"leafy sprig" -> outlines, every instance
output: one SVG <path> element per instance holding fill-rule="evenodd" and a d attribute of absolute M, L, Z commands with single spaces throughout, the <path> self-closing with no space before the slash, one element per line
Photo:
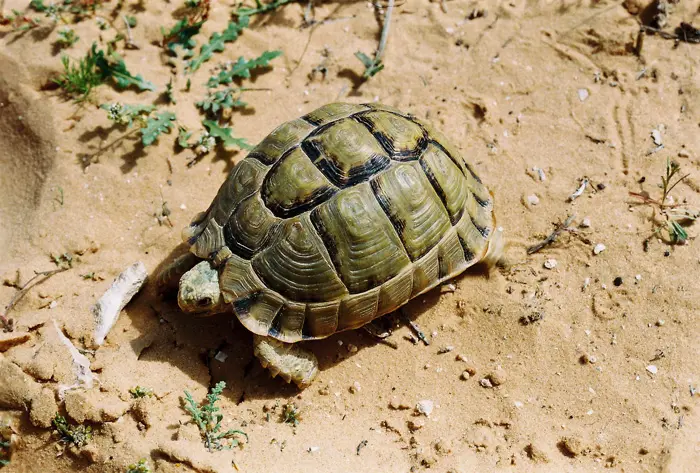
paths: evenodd
<path fill-rule="evenodd" d="M 69 28 L 63 28 L 57 31 L 58 38 L 56 42 L 59 48 L 66 48 L 71 46 L 79 40 L 79 36 L 76 35 L 74 30 Z"/>
<path fill-rule="evenodd" d="M 243 30 L 249 23 L 249 17 L 240 17 L 237 22 L 230 22 L 224 32 L 220 33 L 214 33 L 210 38 L 209 42 L 205 44 L 201 47 L 200 54 L 189 62 L 188 65 L 190 72 L 194 72 L 205 62 L 209 60 L 213 56 L 214 52 L 219 52 L 224 51 L 225 43 L 235 41 Z"/>
<path fill-rule="evenodd" d="M 202 123 L 206 128 L 210 136 L 221 142 L 226 147 L 234 146 L 244 150 L 252 149 L 252 147 L 245 138 L 237 138 L 232 135 L 233 131 L 230 127 L 220 126 L 216 121 L 210 120 L 204 120 Z"/>
<path fill-rule="evenodd" d="M 256 0 L 256 8 L 239 7 L 234 14 L 239 17 L 248 16 L 252 16 L 257 14 L 261 14 L 273 11 L 287 4 L 292 3 L 299 0 L 276 0 L 272 2 L 267 4 L 263 4 L 260 0 Z"/>
<path fill-rule="evenodd" d="M 247 89 L 241 88 L 234 88 L 230 87 L 224 89 L 209 93 L 203 100 L 196 102 L 197 107 L 201 108 L 203 111 L 208 112 L 213 115 L 217 115 L 222 110 L 238 108 L 243 108 L 248 104 L 240 99 L 240 93 Z"/>
<path fill-rule="evenodd" d="M 251 60 L 247 60 L 242 56 L 234 63 L 226 67 L 214 76 L 210 77 L 207 86 L 210 88 L 214 88 L 220 85 L 225 85 L 231 83 L 236 78 L 250 78 L 252 71 L 259 68 L 269 67 L 269 62 L 282 54 L 278 49 L 274 51 L 266 51 L 260 56 Z"/>
<path fill-rule="evenodd" d="M 74 426 L 68 423 L 64 417 L 56 413 L 52 423 L 54 430 L 59 436 L 59 441 L 65 445 L 71 445 L 80 448 L 88 444 L 92 437 L 92 428 L 81 424 Z"/>
<path fill-rule="evenodd" d="M 142 143 L 144 146 L 148 146 L 154 143 L 161 134 L 170 132 L 174 124 L 176 117 L 174 113 L 167 111 L 159 112 L 147 119 L 145 127 L 141 129 L 142 139 Z"/>
<path fill-rule="evenodd" d="M 248 439 L 247 434 L 240 430 L 232 429 L 222 432 L 222 428 L 221 423 L 223 419 L 223 415 L 219 413 L 220 409 L 216 404 L 219 400 L 222 392 L 227 384 L 223 380 L 214 386 L 206 397 L 206 401 L 201 406 L 196 402 L 188 391 L 185 391 L 185 402 L 184 409 L 188 412 L 199 429 L 205 445 L 208 451 L 230 449 L 238 445 L 237 435 L 241 435 Z"/>
<path fill-rule="evenodd" d="M 186 1 L 185 5 L 188 9 L 187 15 L 175 24 L 169 31 L 161 27 L 161 32 L 163 36 L 162 44 L 169 49 L 172 53 L 176 53 L 177 47 L 182 47 L 187 50 L 191 50 L 197 45 L 193 38 L 197 34 L 198 34 L 202 26 L 209 16 L 210 8 L 210 0 L 202 0 L 198 1 Z"/>
<path fill-rule="evenodd" d="M 108 114 L 108 118 L 116 124 L 122 126 L 130 127 L 135 123 L 139 126 L 141 135 L 141 140 L 144 147 L 148 146 L 154 143 L 161 134 L 170 132 L 175 123 L 176 116 L 173 112 L 167 111 L 158 111 L 153 105 L 133 105 L 117 103 L 111 104 L 103 104 L 99 107 L 106 110 Z"/>

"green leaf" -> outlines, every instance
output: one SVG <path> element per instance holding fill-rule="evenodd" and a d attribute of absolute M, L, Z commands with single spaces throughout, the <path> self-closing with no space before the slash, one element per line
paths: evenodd
<path fill-rule="evenodd" d="M 276 0 L 271 3 L 266 4 L 262 4 L 259 0 L 256 0 L 256 8 L 251 8 L 241 7 L 233 13 L 240 17 L 256 15 L 257 14 L 266 13 L 274 10 L 286 4 L 298 1 L 299 0 Z"/>
<path fill-rule="evenodd" d="M 232 136 L 232 129 L 227 127 L 222 127 L 216 122 L 212 120 L 204 120 L 202 123 L 207 129 L 210 135 L 216 139 L 221 141 L 225 146 L 235 146 L 241 149 L 250 149 L 253 147 L 243 138 L 236 138 Z"/>
<path fill-rule="evenodd" d="M 213 92 L 208 95 L 204 100 L 196 102 L 196 105 L 206 112 L 210 112 L 213 114 L 217 114 L 220 110 L 225 109 L 242 108 L 246 106 L 247 104 L 239 99 L 234 97 L 234 93 L 239 93 L 244 89 L 227 88 L 226 89 Z"/>
<path fill-rule="evenodd" d="M 143 146 L 148 146 L 155 142 L 162 133 L 169 133 L 173 125 L 173 121 L 177 118 L 174 113 L 167 111 L 157 113 L 154 117 L 148 118 L 145 127 L 141 129 L 142 141 Z"/>
<path fill-rule="evenodd" d="M 214 33 L 211 37 L 208 43 L 202 46 L 199 56 L 191 60 L 188 65 L 190 73 L 196 71 L 201 65 L 212 57 L 214 52 L 220 52 L 224 50 L 225 42 L 232 42 L 236 40 L 243 29 L 247 27 L 250 19 L 246 16 L 239 18 L 238 22 L 230 22 L 224 33 Z"/>
<path fill-rule="evenodd" d="M 363 74 L 363 78 L 367 79 L 375 75 L 382 70 L 383 70 L 384 66 L 381 62 L 381 60 L 373 59 L 368 56 L 360 51 L 356 51 L 355 55 L 363 64 L 365 66 L 365 70 Z"/>
<path fill-rule="evenodd" d="M 162 28 L 161 31 L 164 37 L 163 41 L 169 50 L 174 53 L 176 45 L 180 45 L 186 49 L 192 49 L 197 45 L 193 38 L 197 34 L 198 34 L 204 21 L 202 21 L 189 25 L 187 17 L 176 23 L 169 32 Z"/>
<path fill-rule="evenodd" d="M 364 65 L 367 69 L 373 65 L 373 60 L 368 56 L 364 53 L 360 51 L 356 51 L 355 55 Z"/>
<path fill-rule="evenodd" d="M 192 135 L 192 132 L 188 131 L 185 127 L 180 126 L 178 129 L 178 136 L 177 143 L 180 147 L 184 149 L 191 148 L 193 145 L 187 142 Z"/>
<path fill-rule="evenodd" d="M 93 56 L 94 54 L 96 66 L 102 75 L 103 79 L 109 77 L 113 78 L 118 88 L 123 89 L 133 85 L 142 91 L 147 90 L 153 91 L 157 89 L 154 84 L 149 81 L 144 80 L 141 75 L 134 76 L 128 71 L 124 62 L 118 55 L 114 54 L 108 59 L 102 50 L 97 50 L 97 44 L 93 42 L 92 49 Z"/>
<path fill-rule="evenodd" d="M 209 78 L 208 87 L 213 88 L 221 84 L 227 84 L 233 81 L 234 77 L 245 78 L 250 78 L 252 70 L 263 67 L 268 67 L 271 60 L 281 55 L 282 51 L 277 50 L 273 51 L 265 51 L 260 57 L 250 60 L 246 60 L 241 56 L 231 67 L 221 71 L 216 75 Z"/>

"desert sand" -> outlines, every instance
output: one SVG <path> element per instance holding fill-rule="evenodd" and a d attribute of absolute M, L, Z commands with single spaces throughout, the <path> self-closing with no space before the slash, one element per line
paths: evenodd
<path fill-rule="evenodd" d="M 0 435 L 12 444 L 3 448 L 4 472 L 124 472 L 141 458 L 153 472 L 403 472 L 428 470 L 442 472 L 693 472 L 700 462 L 700 273 L 699 224 L 685 226 L 687 240 L 670 245 L 666 233 L 654 234 L 660 209 L 629 192 L 659 199 L 667 160 L 674 160 L 689 177 L 673 189 L 665 205 L 700 208 L 700 45 L 640 31 L 640 24 L 653 25 L 671 35 L 682 21 L 700 27 L 700 2 L 592 1 L 405 0 L 394 7 L 382 71 L 364 82 L 356 50 L 371 56 L 378 44 L 382 14 L 369 2 L 293 3 L 254 17 L 241 35 L 189 77 L 162 45 L 160 27 L 171 28 L 182 14 L 182 1 L 108 2 L 71 27 L 80 39 L 65 50 L 55 45 L 60 24 L 28 8 L 26 1 L 8 0 L 0 3 L 6 15 L 14 8 L 42 20 L 39 26 L 22 32 L 0 26 L 0 304 L 3 309 L 36 272 L 68 268 L 34 286 L 6 313 L 13 325 L 0 332 Z M 177 114 L 177 123 L 197 133 L 204 117 L 194 105 L 206 95 L 206 82 L 220 62 L 256 57 L 268 49 L 284 53 L 240 85 L 261 89 L 243 93 L 248 106 L 230 116 L 234 134 L 255 144 L 278 125 L 332 101 L 382 102 L 431 121 L 457 146 L 495 195 L 498 222 L 509 239 L 504 266 L 488 270 L 479 267 L 406 305 L 405 313 L 426 332 L 431 345 L 410 342 L 411 329 L 397 319 L 390 339 L 397 349 L 356 330 L 306 344 L 319 358 L 321 373 L 305 391 L 271 377 L 253 357 L 251 336 L 230 314 L 201 319 L 184 316 L 174 300 L 158 295 L 151 280 L 125 309 L 101 346 L 91 343 L 95 322 L 91 308 L 122 270 L 141 260 L 151 276 L 182 250 L 180 232 L 196 213 L 205 210 L 227 174 L 246 152 L 221 147 L 188 166 L 195 152 L 176 148 L 177 129 L 144 149 L 137 133 L 112 124 L 100 103 L 154 104 Z M 123 30 L 122 14 L 138 19 L 131 36 L 139 50 L 116 45 L 130 71 L 154 83 L 157 91 L 118 90 L 111 81 L 96 87 L 88 100 L 78 104 L 51 83 L 62 72 L 61 55 L 83 58 L 95 41 L 103 50 L 116 33 L 113 25 L 100 30 L 98 16 Z M 224 429 L 240 429 L 249 436 L 232 449 L 209 453 L 183 405 L 185 389 L 200 402 L 211 385 L 227 382 L 220 403 Z M 197 52 L 213 33 L 224 31 L 236 4 L 212 1 L 209 18 L 195 37 Z M 91 426 L 93 436 L 83 448 L 61 443 L 50 422 L 58 411 L 73 425 Z M 525 248 L 542 240 L 571 215 L 570 226 L 550 245 L 529 256 Z M 297 425 L 282 421 L 284 406 L 292 402 L 300 412 Z M 171 77 L 176 105 L 162 96 Z M 129 392 L 139 385 L 152 393 L 138 400 Z"/>

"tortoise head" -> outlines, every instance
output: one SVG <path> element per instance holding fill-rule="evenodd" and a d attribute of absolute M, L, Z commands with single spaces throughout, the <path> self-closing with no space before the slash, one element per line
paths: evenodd
<path fill-rule="evenodd" d="M 206 260 L 200 262 L 182 276 L 179 283 L 178 300 L 178 305 L 184 312 L 204 316 L 211 315 L 225 311 L 226 307 L 221 294 L 219 283 L 219 277 L 217 269 L 212 267 L 210 262 Z"/>

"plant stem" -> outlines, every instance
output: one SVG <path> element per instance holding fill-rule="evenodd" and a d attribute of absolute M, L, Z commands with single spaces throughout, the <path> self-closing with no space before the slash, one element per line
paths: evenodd
<path fill-rule="evenodd" d="M 383 55 L 386 45 L 388 38 L 391 16 L 393 10 L 394 4 L 394 0 L 388 0 L 388 4 L 384 18 L 383 22 L 383 26 L 378 47 L 375 55 L 374 62 L 375 64 L 379 63 Z"/>

